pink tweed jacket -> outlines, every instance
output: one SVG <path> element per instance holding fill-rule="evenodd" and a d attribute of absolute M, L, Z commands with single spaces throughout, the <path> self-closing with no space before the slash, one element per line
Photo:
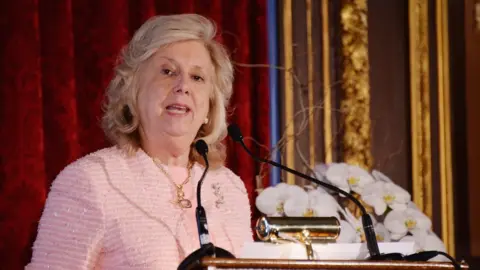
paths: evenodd
<path fill-rule="evenodd" d="M 25 269 L 175 269 L 184 258 L 199 247 L 195 218 L 195 189 L 204 168 L 196 163 L 192 169 L 192 184 L 185 186 L 186 197 L 192 200 L 193 207 L 186 210 L 171 204 L 176 195 L 174 186 L 155 164 L 152 159 L 140 149 L 134 157 L 127 157 L 116 147 L 103 149 L 79 159 L 65 168 L 53 182 L 38 229 L 38 235 L 33 247 L 33 257 Z M 240 178 L 223 166 L 221 169 L 209 171 L 202 187 L 202 202 L 207 214 L 209 229 L 213 243 L 239 256 L 244 242 L 253 241 L 250 225 L 251 211 L 246 189 Z M 186 179 L 186 171 L 173 168 L 169 173 L 174 178 Z"/>

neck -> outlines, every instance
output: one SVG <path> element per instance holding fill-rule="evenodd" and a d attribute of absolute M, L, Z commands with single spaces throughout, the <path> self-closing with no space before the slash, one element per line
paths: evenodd
<path fill-rule="evenodd" d="M 168 140 L 162 139 L 154 141 L 146 139 L 144 139 L 142 145 L 143 150 L 151 157 L 157 159 L 162 163 L 168 166 L 173 166 L 188 167 L 189 162 L 190 146 L 189 144 L 181 144 L 172 140 Z"/>

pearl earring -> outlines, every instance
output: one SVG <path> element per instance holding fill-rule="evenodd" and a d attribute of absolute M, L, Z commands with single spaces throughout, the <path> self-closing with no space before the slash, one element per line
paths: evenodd
<path fill-rule="evenodd" d="M 204 124 L 208 124 L 209 120 L 210 119 L 206 118 L 205 117 Z"/>

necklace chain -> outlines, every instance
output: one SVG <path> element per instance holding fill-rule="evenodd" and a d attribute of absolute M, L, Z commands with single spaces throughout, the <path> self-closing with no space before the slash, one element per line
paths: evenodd
<path fill-rule="evenodd" d="M 176 184 L 175 182 L 170 175 L 163 167 L 163 165 L 161 161 L 156 158 L 153 158 L 154 162 L 157 166 L 176 188 L 176 199 L 172 202 L 182 208 L 189 208 L 193 207 L 191 201 L 185 198 L 185 194 L 183 189 L 184 185 L 188 183 L 191 177 L 191 171 L 193 166 L 193 162 L 189 162 L 188 167 L 187 165 L 188 174 L 185 180 L 180 184 Z"/>

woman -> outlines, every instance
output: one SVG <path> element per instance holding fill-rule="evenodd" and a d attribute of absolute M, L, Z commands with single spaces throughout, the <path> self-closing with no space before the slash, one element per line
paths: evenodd
<path fill-rule="evenodd" d="M 38 235 L 33 247 L 33 257 L 28 269 L 175 269 L 184 258 L 199 247 L 195 217 L 195 188 L 204 169 L 203 159 L 192 147 L 196 140 L 204 139 L 209 147 L 208 157 L 211 168 L 202 186 L 202 203 L 207 213 L 212 243 L 238 256 L 244 243 L 253 240 L 250 228 L 250 207 L 245 187 L 240 178 L 223 166 L 225 150 L 221 142 L 226 134 L 226 107 L 232 92 L 233 68 L 225 49 L 214 41 L 215 27 L 210 21 L 199 15 L 188 14 L 155 17 L 146 22 L 136 33 L 124 51 L 115 75 L 108 88 L 103 127 L 107 135 L 116 145 L 88 155 L 67 166 L 53 182 L 39 226 Z"/>

